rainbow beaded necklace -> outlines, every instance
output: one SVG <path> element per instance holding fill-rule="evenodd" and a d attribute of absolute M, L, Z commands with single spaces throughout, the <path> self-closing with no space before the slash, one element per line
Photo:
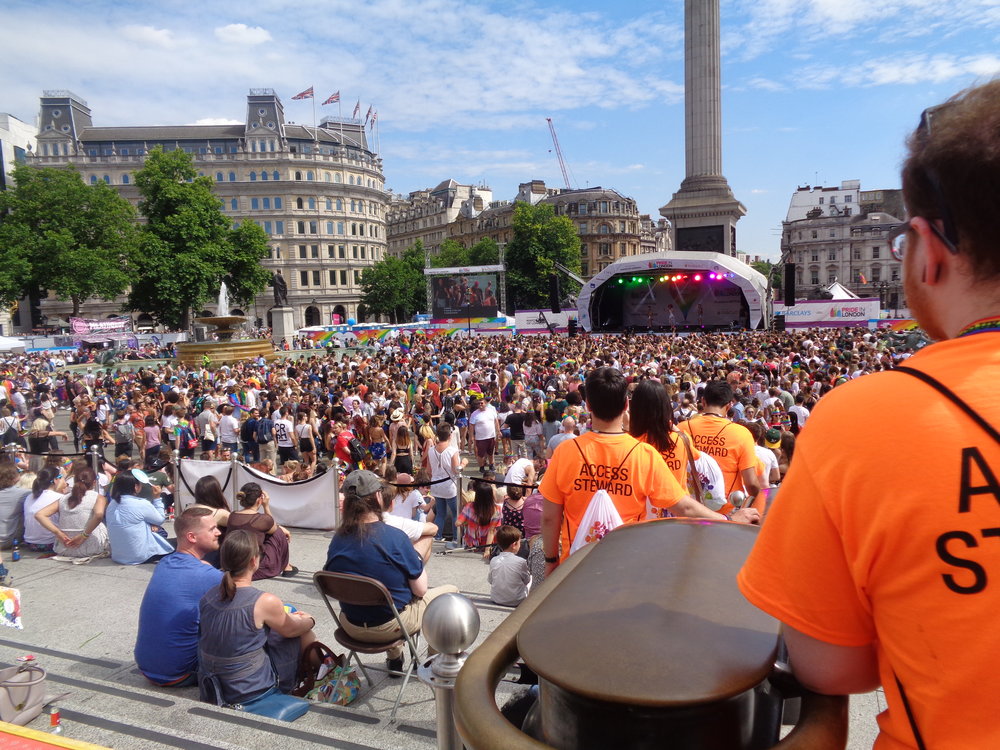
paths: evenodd
<path fill-rule="evenodd" d="M 991 317 L 978 320 L 967 326 L 958 333 L 957 337 L 961 337 L 976 334 L 988 332 L 1000 332 L 1000 318 L 996 317 Z"/>

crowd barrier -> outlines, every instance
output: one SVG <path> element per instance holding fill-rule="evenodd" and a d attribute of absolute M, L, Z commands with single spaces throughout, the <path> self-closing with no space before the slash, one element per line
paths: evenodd
<path fill-rule="evenodd" d="M 178 513 L 195 502 L 194 489 L 199 479 L 206 476 L 214 476 L 219 482 L 232 510 L 240 509 L 235 495 L 246 482 L 258 482 L 269 496 L 271 514 L 280 525 L 307 529 L 330 530 L 339 526 L 339 491 L 338 472 L 334 467 L 322 474 L 297 482 L 285 482 L 236 461 L 227 463 L 184 458 L 177 461 L 177 476 L 175 482 L 175 505 Z"/>

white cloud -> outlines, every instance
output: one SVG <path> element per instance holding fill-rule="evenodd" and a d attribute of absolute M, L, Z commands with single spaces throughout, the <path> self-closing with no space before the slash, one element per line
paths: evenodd
<path fill-rule="evenodd" d="M 256 45 L 273 40 L 270 32 L 260 26 L 249 27 L 241 22 L 215 28 L 214 33 L 216 38 L 225 43 L 244 45 Z"/>
<path fill-rule="evenodd" d="M 122 35 L 127 39 L 143 44 L 168 49 L 174 48 L 177 44 L 172 31 L 165 29 L 159 29 L 152 26 L 140 25 L 127 25 L 122 30 Z"/>
<path fill-rule="evenodd" d="M 201 126 L 216 125 L 242 125 L 246 123 L 242 120 L 239 120 L 227 118 L 217 118 L 209 117 L 207 118 L 201 118 L 190 124 Z"/>
<path fill-rule="evenodd" d="M 869 60 L 843 69 L 826 66 L 812 66 L 799 71 L 794 77 L 802 88 L 823 89 L 835 87 L 867 87 L 893 85 L 940 84 L 957 78 L 970 77 L 985 78 L 1000 74 L 1000 58 L 994 55 L 959 56 L 946 54 L 933 55 L 918 53 L 911 53 Z"/>

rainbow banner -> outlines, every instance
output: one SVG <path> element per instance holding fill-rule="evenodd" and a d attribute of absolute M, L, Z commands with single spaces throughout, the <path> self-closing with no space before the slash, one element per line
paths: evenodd
<path fill-rule="evenodd" d="M 890 329 L 895 332 L 900 332 L 914 329 L 918 327 L 916 320 L 899 320 L 894 322 L 890 325 Z"/>

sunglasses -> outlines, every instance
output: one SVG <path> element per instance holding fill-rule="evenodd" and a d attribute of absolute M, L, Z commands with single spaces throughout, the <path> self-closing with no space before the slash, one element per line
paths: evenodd
<path fill-rule="evenodd" d="M 942 227 L 938 227 L 935 221 L 928 221 L 932 230 L 953 254 L 958 254 L 958 234 L 938 177 L 932 169 L 925 167 L 924 172 L 928 188 Z M 911 228 L 909 220 L 891 230 L 889 236 L 890 252 L 895 259 L 901 261 L 905 255 L 908 235 Z M 953 104 L 949 102 L 925 109 L 922 113 L 916 132 L 928 138 L 932 135 L 933 122 L 937 115 Z"/>

